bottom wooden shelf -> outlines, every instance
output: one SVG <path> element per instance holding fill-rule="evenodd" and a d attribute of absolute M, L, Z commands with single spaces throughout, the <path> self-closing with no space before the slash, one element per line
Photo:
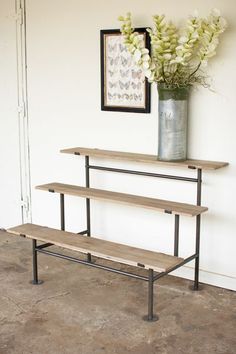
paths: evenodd
<path fill-rule="evenodd" d="M 129 246 L 92 237 L 83 236 L 73 233 L 37 225 L 33 224 L 24 224 L 8 229 L 7 231 L 13 234 L 44 242 L 51 243 L 57 246 L 67 249 L 84 253 L 90 253 L 95 256 L 129 265 L 136 266 L 148 269 L 152 269 L 158 272 L 166 272 L 176 266 L 184 262 L 182 258 L 160 253 Z"/>

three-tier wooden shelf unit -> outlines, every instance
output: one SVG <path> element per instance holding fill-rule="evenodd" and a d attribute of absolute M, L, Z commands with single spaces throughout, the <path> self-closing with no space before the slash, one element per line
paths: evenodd
<path fill-rule="evenodd" d="M 154 321 L 158 318 L 153 312 L 153 285 L 156 280 L 195 259 L 195 264 L 193 290 L 199 290 L 200 228 L 201 214 L 207 211 L 207 207 L 201 206 L 202 174 L 204 170 L 216 170 L 229 164 L 224 162 L 193 160 L 188 160 L 180 162 L 171 162 L 159 161 L 155 155 L 140 154 L 96 149 L 77 147 L 61 150 L 62 153 L 85 157 L 85 186 L 78 186 L 59 183 L 54 182 L 38 186 L 35 188 L 60 194 L 61 231 L 32 224 L 25 224 L 9 229 L 11 233 L 33 239 L 33 284 L 39 284 L 37 262 L 37 252 L 73 261 L 78 263 L 128 276 L 148 282 L 148 313 L 145 319 L 149 321 Z M 90 199 L 108 201 L 114 203 L 128 204 L 137 207 L 146 208 L 173 215 L 174 220 L 173 255 L 165 254 L 146 250 L 99 239 L 91 231 Z M 196 183 L 196 199 L 193 204 L 189 204 L 131 194 L 121 193 L 93 188 L 90 187 L 90 170 L 95 170 L 137 175 Z M 65 231 L 65 195 L 81 197 L 86 199 L 86 229 L 76 234 Z M 150 164 L 157 167 L 159 166 L 176 168 L 184 170 L 192 170 L 194 177 L 187 177 L 183 175 L 175 175 L 117 168 L 91 163 L 90 158 L 94 161 L 98 159 L 128 161 L 133 163 Z M 195 252 L 185 259 L 179 256 L 179 226 L 180 216 L 196 217 Z M 149 270 L 147 276 L 120 269 L 117 264 L 115 268 L 108 265 L 97 264 L 93 256 L 99 257 L 107 260 Z M 57 246 L 87 254 L 86 260 L 47 250 L 52 244 Z M 37 241 L 45 242 L 37 246 Z"/>

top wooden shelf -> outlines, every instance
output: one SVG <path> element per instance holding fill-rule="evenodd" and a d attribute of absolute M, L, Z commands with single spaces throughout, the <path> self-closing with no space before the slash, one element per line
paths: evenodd
<path fill-rule="evenodd" d="M 73 147 L 75 148 L 64 149 L 59 152 L 63 153 L 94 157 L 111 159 L 122 160 L 144 163 L 149 163 L 157 165 L 183 167 L 191 169 L 214 170 L 227 166 L 228 164 L 227 162 L 223 162 L 200 160 L 190 159 L 183 161 L 173 162 L 161 161 L 157 159 L 157 156 L 144 154 L 124 152 L 116 151 L 104 150 L 93 148 Z"/>

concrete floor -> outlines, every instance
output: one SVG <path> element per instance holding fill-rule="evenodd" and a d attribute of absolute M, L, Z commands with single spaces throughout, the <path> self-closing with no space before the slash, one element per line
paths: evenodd
<path fill-rule="evenodd" d="M 236 354 L 236 332 L 235 293 L 223 289 L 205 285 L 202 291 L 196 293 L 189 290 L 189 281 L 170 276 L 162 278 L 155 285 L 155 311 L 159 316 L 159 321 L 154 323 L 143 322 L 142 317 L 146 312 L 147 283 L 141 281 L 87 267 L 44 255 L 39 255 L 39 268 L 40 278 L 44 280 L 44 284 L 35 287 L 28 283 L 31 278 L 31 241 L 12 236 L 0 230 L 0 354 L 53 354 L 154 354 L 193 353 L 210 354 L 214 353 L 229 354 Z"/>

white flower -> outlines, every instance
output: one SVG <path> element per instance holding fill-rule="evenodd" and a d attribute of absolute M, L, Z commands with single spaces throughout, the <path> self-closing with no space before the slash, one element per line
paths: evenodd
<path fill-rule="evenodd" d="M 188 53 L 185 53 L 184 57 L 187 58 L 191 57 L 192 55 L 192 53 L 190 52 L 186 52 Z"/>
<path fill-rule="evenodd" d="M 143 36 L 133 30 L 131 20 L 131 15 L 129 12 L 126 17 L 120 15 L 119 19 L 122 23 L 121 27 L 121 31 L 124 36 L 124 43 L 134 59 L 137 65 L 140 66 L 149 82 L 164 82 L 168 85 L 178 86 L 202 82 L 202 76 L 197 73 L 198 69 L 207 65 L 208 59 L 216 54 L 216 49 L 219 43 L 219 35 L 223 33 L 227 26 L 226 20 L 221 16 L 219 9 L 213 9 L 207 18 L 199 18 L 198 14 L 196 11 L 187 19 L 184 31 L 180 31 L 171 23 L 167 23 L 164 15 L 157 15 L 153 17 L 154 25 L 153 29 L 147 28 L 150 36 L 152 49 L 150 53 L 144 42 Z"/>
<path fill-rule="evenodd" d="M 146 48 L 142 48 L 141 53 L 144 54 L 149 54 L 149 50 Z"/>
<path fill-rule="evenodd" d="M 182 44 L 187 42 L 188 40 L 189 39 L 185 36 L 182 36 L 180 37 L 178 42 Z"/>
<path fill-rule="evenodd" d="M 150 78 L 152 74 L 151 70 L 149 69 L 150 70 L 145 70 L 144 73 L 147 78 Z"/>
<path fill-rule="evenodd" d="M 172 54 L 166 53 L 168 54 L 164 54 L 163 57 L 164 59 L 169 60 L 170 60 L 172 56 L 170 55 Z"/>
<path fill-rule="evenodd" d="M 221 14 L 219 9 L 215 8 L 214 7 L 211 11 L 211 14 L 215 17 L 220 17 Z"/>
<path fill-rule="evenodd" d="M 130 40 L 133 40 L 136 34 L 137 33 L 132 33 L 129 37 Z"/>
<path fill-rule="evenodd" d="M 134 45 L 137 45 L 139 43 L 139 39 L 137 35 L 135 35 L 132 41 Z"/>
<path fill-rule="evenodd" d="M 217 44 L 212 42 L 213 43 L 209 44 L 208 49 L 209 52 L 214 51 L 216 47 Z"/>
<path fill-rule="evenodd" d="M 150 58 L 149 54 L 145 54 L 142 56 L 142 60 L 145 61 L 149 61 L 150 59 Z"/>
<path fill-rule="evenodd" d="M 203 60 L 202 62 L 201 60 L 201 65 L 204 67 L 206 67 L 208 63 L 207 64 L 207 60 Z"/>
<path fill-rule="evenodd" d="M 141 58 L 141 51 L 138 49 L 136 49 L 134 53 L 134 58 L 135 62 L 138 62 Z"/>
<path fill-rule="evenodd" d="M 194 31 L 191 35 L 192 39 L 196 39 L 199 38 L 199 35 L 197 31 L 195 33 Z"/>
<path fill-rule="evenodd" d="M 140 50 L 145 49 L 145 46 L 143 40 L 141 40 L 138 45 Z"/>
<path fill-rule="evenodd" d="M 150 66 L 150 70 L 155 70 L 156 66 L 155 66 L 154 62 L 151 62 Z"/>
<path fill-rule="evenodd" d="M 183 62 L 184 58 L 179 56 L 177 56 L 174 61 L 175 63 L 179 63 Z"/>
<path fill-rule="evenodd" d="M 142 63 L 143 70 L 144 69 L 149 69 L 149 63 L 145 61 L 145 62 Z"/>
<path fill-rule="evenodd" d="M 226 29 L 227 25 L 227 21 L 222 17 L 220 17 L 219 20 L 219 25 L 221 29 Z"/>
<path fill-rule="evenodd" d="M 133 44 L 128 44 L 127 47 L 131 54 L 133 54 L 135 50 L 135 48 Z"/>

